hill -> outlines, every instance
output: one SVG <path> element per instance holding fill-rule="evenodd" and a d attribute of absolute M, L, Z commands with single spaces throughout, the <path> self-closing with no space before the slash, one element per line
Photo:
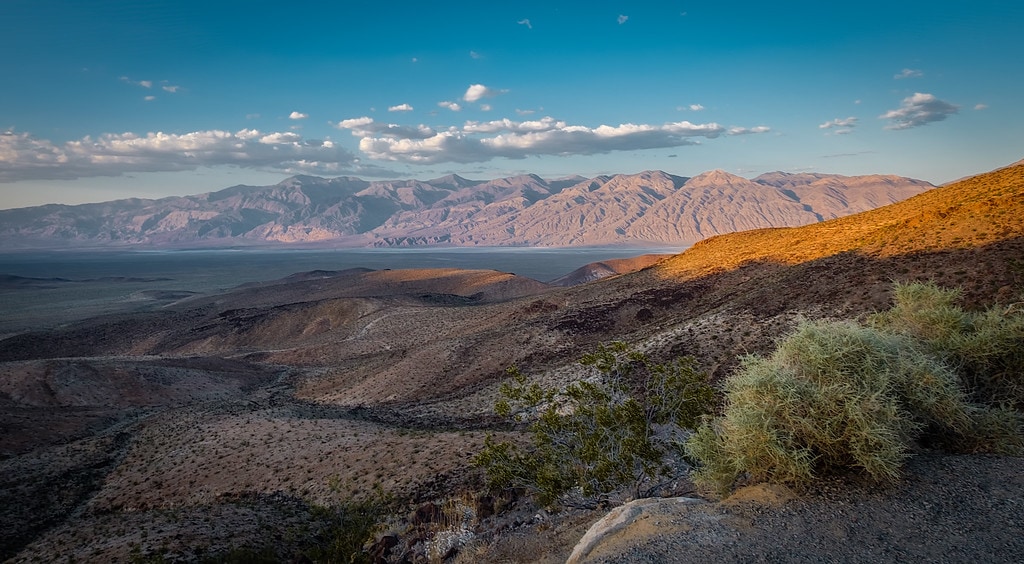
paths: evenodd
<path fill-rule="evenodd" d="M 933 187 L 927 183 L 901 177 L 769 174 L 750 181 L 718 170 L 688 179 L 652 170 L 640 174 L 546 180 L 532 174 L 486 181 L 472 181 L 453 175 L 432 180 L 368 181 L 344 176 L 331 179 L 298 175 L 271 186 L 236 186 L 205 194 L 150 200 L 134 199 L 74 206 L 54 205 L 0 211 L 0 241 L 12 248 L 39 246 L 96 245 L 202 246 L 206 245 L 329 244 L 344 246 L 401 246 L 424 245 L 486 246 L 554 246 L 640 244 L 684 245 L 709 236 L 751 228 L 801 225 L 861 211 L 903 199 Z"/>
<path fill-rule="evenodd" d="M 927 280 L 962 288 L 971 307 L 1018 300 L 1024 281 L 1024 165 L 1017 165 L 930 190 L 890 206 L 796 228 L 764 229 L 712 237 L 681 253 L 635 272 L 560 289 L 492 271 L 373 271 L 311 272 L 218 295 L 192 297 L 148 313 L 98 317 L 48 331 L 31 332 L 0 340 L 0 370 L 26 377 L 0 380 L 2 426 L 26 431 L 0 437 L 2 546 L 14 547 L 0 555 L 21 560 L 62 554 L 124 561 L 135 544 L 145 553 L 197 558 L 241 546 L 268 546 L 285 555 L 301 550 L 296 537 L 274 538 L 274 530 L 315 530 L 314 504 L 337 504 L 372 491 L 375 483 L 413 507 L 479 484 L 465 462 L 481 446 L 486 431 L 507 433 L 491 415 L 491 407 L 510 364 L 546 384 L 564 384 L 590 374 L 575 361 L 598 343 L 619 339 L 633 344 L 657 361 L 689 353 L 716 379 L 728 374 L 741 354 L 767 352 L 800 318 L 853 317 L 888 307 L 892 281 Z M 537 512 L 520 500 L 519 528 L 496 517 L 476 530 L 482 535 L 506 526 L 477 556 L 522 555 L 515 533 L 553 540 L 567 529 L 545 521 L 544 532 L 528 524 Z M 789 190 L 824 180 L 813 175 L 795 179 L 777 175 L 764 179 Z M 577 537 L 541 545 L 564 560 Z M 949 478 L 923 473 L 923 481 Z"/>

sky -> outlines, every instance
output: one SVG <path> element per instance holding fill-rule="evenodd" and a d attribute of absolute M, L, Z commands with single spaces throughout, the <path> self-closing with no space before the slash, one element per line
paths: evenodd
<path fill-rule="evenodd" d="M 269 185 L 295 174 L 360 177 L 365 179 L 434 178 L 453 173 L 476 180 L 530 173 L 550 178 L 660 170 L 687 177 L 717 168 L 749 178 L 770 171 L 900 175 L 941 183 L 1007 165 L 1024 157 L 1024 3 L 1005 0 L 862 2 L 666 1 L 507 2 L 176 0 L 0 0 L 0 167 L 0 208 L 196 194 L 240 184 Z"/>

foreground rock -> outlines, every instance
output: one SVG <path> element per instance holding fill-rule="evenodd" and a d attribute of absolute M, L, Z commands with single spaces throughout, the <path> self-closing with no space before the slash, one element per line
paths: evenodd
<path fill-rule="evenodd" d="M 927 454 L 909 460 L 904 478 L 893 486 L 881 487 L 855 478 L 824 480 L 800 495 L 787 494 L 785 489 L 758 486 L 739 491 L 723 502 L 680 502 L 676 500 L 643 500 L 630 521 L 580 543 L 570 562 L 858 562 L 1019 562 L 1024 558 L 1024 516 L 1024 459 L 989 456 L 959 456 Z"/>

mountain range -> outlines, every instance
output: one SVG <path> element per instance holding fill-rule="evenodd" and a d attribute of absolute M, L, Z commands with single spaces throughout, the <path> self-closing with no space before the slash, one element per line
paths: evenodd
<path fill-rule="evenodd" d="M 294 176 L 272 186 L 237 186 L 199 195 L 158 199 L 127 199 L 86 205 L 49 205 L 0 211 L 0 239 L 8 248 L 72 244 L 95 245 L 241 245 L 283 243 L 328 243 L 340 246 L 552 246 L 653 244 L 687 245 L 714 235 L 766 227 L 802 226 L 891 204 L 933 188 L 930 183 L 898 176 L 874 175 L 850 177 L 832 174 L 770 172 L 749 180 L 717 169 L 689 178 L 656 171 L 587 178 L 576 176 L 548 181 L 534 174 L 475 182 L 453 174 L 432 180 L 368 181 L 351 177 Z"/>

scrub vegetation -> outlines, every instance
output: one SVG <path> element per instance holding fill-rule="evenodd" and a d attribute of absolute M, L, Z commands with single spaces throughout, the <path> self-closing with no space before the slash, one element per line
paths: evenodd
<path fill-rule="evenodd" d="M 725 494 L 738 480 L 804 484 L 823 474 L 858 470 L 879 481 L 896 480 L 905 459 L 922 445 L 957 452 L 1021 453 L 1024 447 L 1021 431 L 1020 394 L 1024 348 L 1024 311 L 1018 306 L 996 306 L 982 312 L 966 312 L 955 305 L 957 291 L 941 289 L 933 284 L 913 283 L 895 286 L 895 307 L 870 317 L 866 324 L 849 321 L 806 321 L 783 340 L 769 357 L 747 356 L 736 373 L 725 381 L 725 405 L 722 415 L 704 423 L 686 443 L 686 451 L 701 464 L 693 476 L 697 483 Z"/>
<path fill-rule="evenodd" d="M 511 381 L 502 386 L 495 412 L 518 423 L 528 422 L 529 447 L 487 438 L 484 448 L 472 461 L 486 471 L 491 487 L 522 488 L 536 495 L 540 503 L 547 505 L 557 501 L 569 506 L 594 507 L 626 488 L 633 497 L 650 495 L 666 482 L 678 477 L 685 467 L 680 461 L 679 437 L 713 407 L 714 393 L 704 374 L 698 371 L 692 358 L 682 358 L 660 365 L 620 342 L 600 346 L 597 351 L 582 358 L 581 363 L 594 368 L 593 377 L 570 384 L 566 389 L 545 388 L 529 380 L 515 368 L 510 369 Z"/>

